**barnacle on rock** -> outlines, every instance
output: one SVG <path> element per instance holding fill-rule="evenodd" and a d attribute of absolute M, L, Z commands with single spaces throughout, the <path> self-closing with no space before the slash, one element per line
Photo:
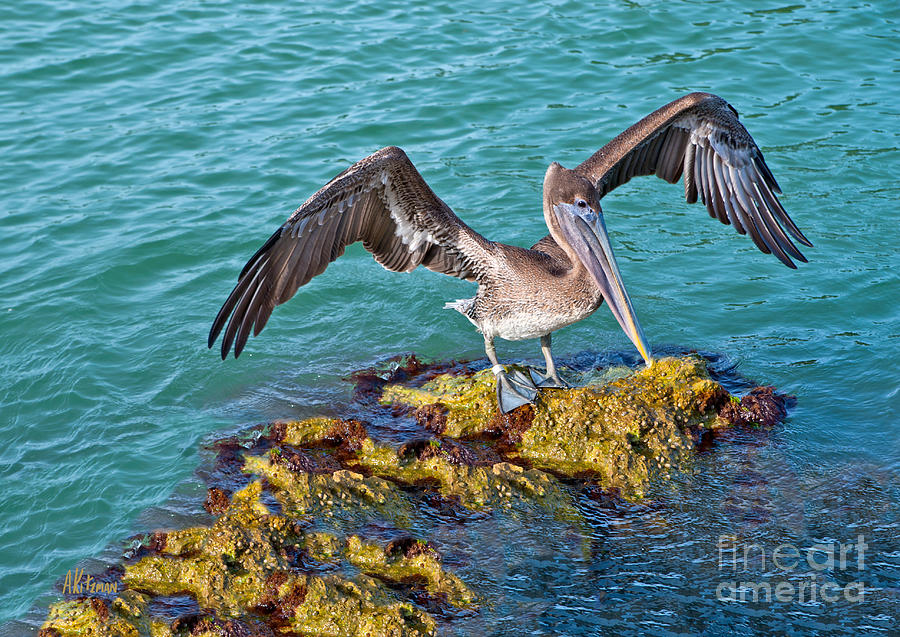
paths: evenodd
<path fill-rule="evenodd" d="M 51 606 L 40 637 L 83 635 L 130 637 L 180 637 L 186 635 L 433 635 L 437 624 L 426 608 L 472 613 L 485 601 L 444 564 L 433 542 L 408 532 L 436 522 L 420 515 L 417 505 L 440 506 L 476 519 L 528 510 L 542 518 L 584 524 L 575 501 L 580 493 L 602 502 L 640 499 L 652 476 L 672 466 L 706 434 L 736 424 L 772 425 L 786 414 L 785 398 L 769 388 L 758 388 L 739 400 L 710 378 L 702 357 L 659 358 L 650 369 L 609 369 L 585 388 L 541 390 L 537 401 L 503 416 L 497 412 L 494 376 L 488 371 L 473 373 L 452 363 L 431 367 L 413 357 L 380 375 L 373 372 L 356 376 L 367 387 L 357 395 L 365 417 L 401 419 L 406 431 L 418 424 L 417 436 L 394 442 L 374 439 L 365 420 L 320 417 L 255 427 L 223 442 L 229 481 L 207 489 L 204 509 L 215 518 L 211 525 L 158 531 L 136 537 L 128 551 L 115 594 L 65 598 Z M 189 596 L 200 612 L 165 620 L 152 613 L 153 600 L 169 596 Z M 377 538 L 366 537 L 365 529 L 381 530 Z"/>

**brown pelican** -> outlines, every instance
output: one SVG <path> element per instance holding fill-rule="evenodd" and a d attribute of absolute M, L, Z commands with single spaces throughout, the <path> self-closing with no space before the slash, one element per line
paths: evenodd
<path fill-rule="evenodd" d="M 387 146 L 344 170 L 302 204 L 247 262 L 212 325 L 208 343 L 211 348 L 223 327 L 222 359 L 232 347 L 237 358 L 251 333 L 259 335 L 276 305 L 282 304 L 344 252 L 346 246 L 359 241 L 388 270 L 407 273 L 422 264 L 430 270 L 478 283 L 476 296 L 445 305 L 464 314 L 484 336 L 485 349 L 496 376 L 500 409 L 505 412 L 533 400 L 539 387 L 564 387 L 551 354 L 551 332 L 590 316 L 605 299 L 612 313 L 649 366 L 653 359 L 622 281 L 605 226 L 600 201 L 604 195 L 635 176 L 654 174 L 673 184 L 683 175 L 687 202 L 702 200 L 711 216 L 749 236 L 763 253 L 772 253 L 788 267 L 796 268 L 792 260 L 806 261 L 785 231 L 803 245 L 812 246 L 787 214 L 775 195 L 781 191 L 756 144 L 739 120 L 737 111 L 719 96 L 696 92 L 677 99 L 633 124 L 573 170 L 554 162 L 548 167 L 543 184 L 543 215 L 550 233 L 529 249 L 490 241 L 463 223 L 431 189 L 401 149 Z M 496 355 L 494 341 L 498 337 L 508 340 L 540 338 L 547 374 L 505 372 Z"/>

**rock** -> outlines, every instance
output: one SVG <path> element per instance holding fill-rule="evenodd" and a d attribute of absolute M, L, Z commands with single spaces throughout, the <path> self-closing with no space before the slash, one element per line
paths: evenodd
<path fill-rule="evenodd" d="M 730 399 L 728 392 L 709 377 L 704 360 L 698 356 L 658 359 L 652 367 L 621 376 L 604 384 L 564 390 L 550 389 L 542 390 L 535 405 L 523 406 L 504 416 L 497 411 L 493 374 L 488 369 L 470 376 L 440 375 L 421 386 L 387 385 L 381 400 L 386 404 L 400 403 L 417 408 L 416 416 L 445 436 L 466 440 L 485 438 L 492 440 L 509 459 L 525 462 L 531 466 L 566 477 L 590 477 L 606 488 L 617 488 L 627 497 L 640 498 L 653 471 L 693 447 L 692 431 L 728 426 L 729 422 L 719 417 L 719 411 Z"/>
<path fill-rule="evenodd" d="M 344 635 L 433 635 L 437 627 L 431 612 L 453 617 L 475 612 L 486 601 L 444 564 L 436 543 L 408 531 L 439 522 L 418 512 L 422 506 L 454 524 L 495 515 L 544 520 L 551 518 L 583 526 L 577 500 L 585 497 L 607 508 L 638 506 L 650 479 L 678 466 L 679 459 L 720 429 L 737 425 L 771 426 L 786 415 L 787 400 L 769 387 L 757 388 L 739 400 L 709 376 L 704 359 L 697 356 L 659 359 L 650 369 L 615 368 L 595 375 L 596 382 L 578 389 L 542 389 L 536 402 L 502 416 L 497 411 L 494 376 L 487 370 L 474 373 L 455 363 L 428 366 L 413 356 L 395 359 L 384 369 L 359 373 L 354 412 L 379 424 L 379 428 L 362 419 L 315 418 L 256 426 L 212 446 L 219 451 L 203 507 L 216 518 L 213 524 L 137 535 L 125 553 L 124 569 L 113 566 L 116 588 L 111 594 L 66 598 L 50 607 L 40 637 L 78 635 L 152 637 L 186 636 L 267 637 L 286 633 Z M 154 615 L 153 600 L 184 595 L 198 605 L 175 619 Z M 417 433 L 387 442 L 370 433 L 385 430 Z"/>

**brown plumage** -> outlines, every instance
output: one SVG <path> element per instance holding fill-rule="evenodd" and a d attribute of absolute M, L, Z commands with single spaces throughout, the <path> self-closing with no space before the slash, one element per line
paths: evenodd
<path fill-rule="evenodd" d="M 231 314 L 222 343 L 223 359 L 234 342 L 236 356 L 240 354 L 251 331 L 258 336 L 276 306 L 289 300 L 301 286 L 320 273 L 351 244 L 360 241 L 382 266 L 392 271 L 405 272 L 422 265 L 434 271 L 474 281 L 486 265 L 478 259 L 486 257 L 490 243 L 459 220 L 449 207 L 436 196 L 401 149 L 389 146 L 367 157 L 338 175 L 301 205 L 250 259 L 240 273 L 237 284 L 220 310 L 210 333 L 210 347 Z"/>
<path fill-rule="evenodd" d="M 683 175 L 687 202 L 703 201 L 712 216 L 743 234 L 748 233 L 762 252 L 775 254 L 786 266 L 795 267 L 791 259 L 806 261 L 787 234 L 806 246 L 811 245 L 789 217 L 775 195 L 781 192 L 758 147 L 740 122 L 736 111 L 722 99 L 708 93 L 692 93 L 668 104 L 634 124 L 573 170 L 552 163 L 544 180 L 544 215 L 550 234 L 528 249 L 489 241 L 464 223 L 436 196 L 401 149 L 386 147 L 340 173 L 298 208 L 245 265 L 234 288 L 214 320 L 209 337 L 210 348 L 224 327 L 221 354 L 223 359 L 232 347 L 238 357 L 251 333 L 259 335 L 275 307 L 285 301 L 344 252 L 345 247 L 360 240 L 382 266 L 393 271 L 411 271 L 418 266 L 478 283 L 476 297 L 448 304 L 466 315 L 485 336 L 486 349 L 501 382 L 506 383 L 493 349 L 493 339 L 541 338 L 551 380 L 560 385 L 550 353 L 550 332 L 590 315 L 606 299 L 617 320 L 649 363 L 650 356 L 614 260 L 603 221 L 600 198 L 635 176 L 654 174 L 674 184 Z"/>
<path fill-rule="evenodd" d="M 685 199 L 691 204 L 700 199 L 706 206 L 710 216 L 733 226 L 741 234 L 749 233 L 755 244 L 763 253 L 774 253 L 787 267 L 796 268 L 790 258 L 807 261 L 785 233 L 785 229 L 805 246 L 813 246 L 786 213 L 776 196 L 781 190 L 753 139 L 738 119 L 738 112 L 722 98 L 706 93 L 692 93 L 676 100 L 652 113 L 624 131 L 576 168 L 576 172 L 593 180 L 602 196 L 635 177 L 654 174 L 673 184 L 684 175 Z"/>

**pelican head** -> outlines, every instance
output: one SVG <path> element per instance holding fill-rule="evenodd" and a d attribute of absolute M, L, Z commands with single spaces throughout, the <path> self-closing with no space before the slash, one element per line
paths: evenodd
<path fill-rule="evenodd" d="M 600 195 L 592 182 L 555 162 L 547 170 L 544 182 L 544 216 L 551 234 L 562 249 L 566 251 L 575 268 L 581 263 L 596 284 L 617 321 L 640 353 L 648 366 L 652 364 L 648 346 L 621 277 L 607 233 L 600 203 Z"/>

